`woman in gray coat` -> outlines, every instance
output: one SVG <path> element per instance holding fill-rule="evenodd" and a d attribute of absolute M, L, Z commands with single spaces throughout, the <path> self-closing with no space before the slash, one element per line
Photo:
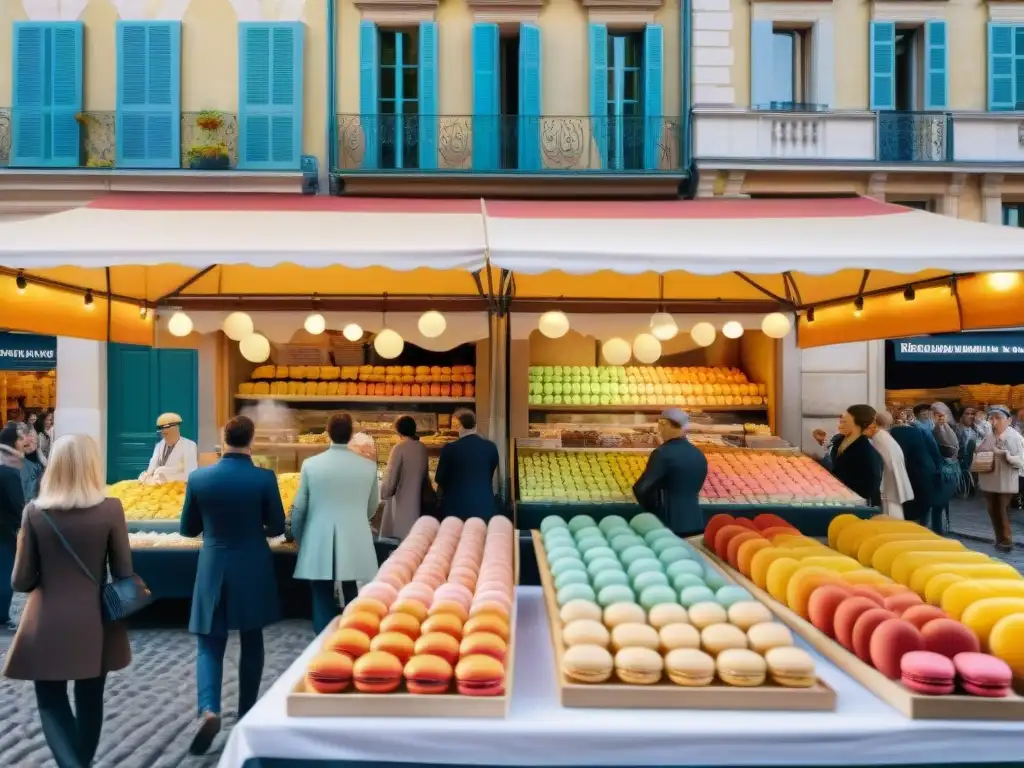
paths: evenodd
<path fill-rule="evenodd" d="M 428 479 L 428 456 L 426 448 L 416 437 L 416 422 L 411 416 L 403 415 L 396 420 L 395 429 L 401 439 L 390 453 L 381 496 L 385 504 L 380 536 L 404 539 L 423 511 L 423 495 Z"/>

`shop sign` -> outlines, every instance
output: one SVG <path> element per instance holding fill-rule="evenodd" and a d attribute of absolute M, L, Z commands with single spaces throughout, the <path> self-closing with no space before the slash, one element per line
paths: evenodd
<path fill-rule="evenodd" d="M 896 361 L 913 362 L 987 362 L 1024 363 L 1024 334 L 984 333 L 963 333 L 898 339 L 894 340 L 895 356 Z"/>
<path fill-rule="evenodd" d="M 56 368 L 57 356 L 56 352 L 57 342 L 56 337 L 52 336 L 6 332 L 0 332 L 0 370 L 15 371 L 50 370 Z"/>

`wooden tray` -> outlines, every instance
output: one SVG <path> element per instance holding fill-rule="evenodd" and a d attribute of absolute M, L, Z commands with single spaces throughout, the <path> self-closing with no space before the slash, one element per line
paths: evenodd
<path fill-rule="evenodd" d="M 289 717 L 416 717 L 439 718 L 507 718 L 511 702 L 515 661 L 518 605 L 514 599 L 510 625 L 510 640 L 506 660 L 505 692 L 503 696 L 477 697 L 449 693 L 437 695 L 415 695 L 408 692 L 404 685 L 394 692 L 387 694 L 368 694 L 358 692 L 351 688 L 339 694 L 319 694 L 308 691 L 303 676 L 298 680 L 287 698 L 286 711 Z M 518 585 L 519 573 L 518 534 L 514 540 L 514 585 Z"/>
<path fill-rule="evenodd" d="M 628 685 L 612 681 L 601 684 L 583 684 L 570 681 L 561 671 L 564 648 L 561 624 L 553 580 L 539 531 L 534 530 L 532 534 L 542 584 L 555 660 L 555 674 L 560 704 L 570 708 L 650 709 L 756 710 L 835 711 L 837 694 L 819 678 L 815 686 L 803 689 L 789 688 L 768 684 L 756 688 L 728 686 L 717 681 L 706 687 L 680 687 L 664 679 L 656 685 Z"/>
<path fill-rule="evenodd" d="M 914 693 L 898 682 L 891 680 L 813 626 L 810 622 L 778 601 L 703 546 L 703 536 L 689 539 L 690 543 L 699 548 L 707 559 L 724 574 L 745 588 L 820 654 L 865 688 L 910 719 L 988 720 L 1013 721 L 1024 719 L 1024 698 L 1014 693 L 1004 698 L 998 699 L 961 695 L 927 696 Z"/>

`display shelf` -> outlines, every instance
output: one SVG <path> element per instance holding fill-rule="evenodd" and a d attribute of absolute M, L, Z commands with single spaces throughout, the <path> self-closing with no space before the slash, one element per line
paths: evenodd
<path fill-rule="evenodd" d="M 658 405 L 646 404 L 596 405 L 537 404 L 528 405 L 529 411 L 544 412 L 597 413 L 659 413 L 670 408 L 681 408 L 692 414 L 704 412 L 764 412 L 768 411 L 768 405 L 711 405 L 693 406 L 677 404 L 662 404 Z"/>
<path fill-rule="evenodd" d="M 234 394 L 235 400 L 252 401 L 307 402 L 336 403 L 361 403 L 396 404 L 475 404 L 475 397 L 419 397 L 350 395 L 352 396 L 324 395 L 252 395 Z"/>

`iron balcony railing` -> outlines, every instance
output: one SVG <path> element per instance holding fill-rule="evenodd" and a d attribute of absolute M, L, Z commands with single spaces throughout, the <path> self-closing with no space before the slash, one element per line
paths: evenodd
<path fill-rule="evenodd" d="M 494 116 L 361 114 L 336 115 L 337 171 L 341 173 L 376 172 L 393 173 L 450 172 L 551 174 L 583 172 L 600 172 L 618 174 L 681 174 L 682 142 L 680 117 Z"/>
<path fill-rule="evenodd" d="M 165 169 L 168 165 L 127 159 L 118 164 L 117 139 L 117 113 L 108 111 L 88 111 L 76 113 L 60 126 L 61 136 L 54 128 L 56 120 L 48 115 L 40 122 L 50 132 L 40 140 L 35 135 L 22 138 L 15 129 L 17 114 L 10 109 L 0 108 L 0 167 L 44 168 L 131 169 Z M 180 169 L 205 170 L 220 170 L 234 168 L 238 162 L 239 127 L 236 114 L 217 111 L 181 113 L 180 118 L 180 143 L 176 165 Z M 19 153 L 18 141 L 26 142 Z M 77 154 L 73 146 L 77 140 Z"/>
<path fill-rule="evenodd" d="M 902 163 L 941 163 L 952 162 L 954 158 L 954 144 L 953 117 L 951 113 L 931 112 L 878 111 L 876 124 L 877 128 L 876 154 L 878 162 Z"/>

